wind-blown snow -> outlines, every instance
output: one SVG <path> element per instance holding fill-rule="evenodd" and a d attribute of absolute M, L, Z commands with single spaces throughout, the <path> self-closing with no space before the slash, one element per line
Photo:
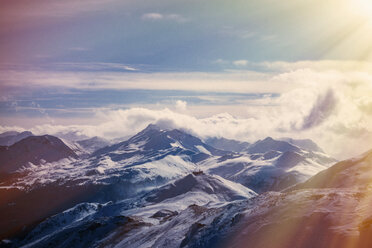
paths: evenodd
<path fill-rule="evenodd" d="M 204 147 L 200 145 L 197 145 L 196 148 L 202 153 L 203 153 L 207 154 L 211 156 L 212 155 L 210 151 L 209 151 Z"/>

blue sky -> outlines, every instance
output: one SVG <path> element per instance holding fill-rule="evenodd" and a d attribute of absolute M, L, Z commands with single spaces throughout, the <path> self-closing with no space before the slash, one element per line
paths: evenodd
<path fill-rule="evenodd" d="M 37 0 L 30 3 L 26 1 L 15 1 L 4 0 L 3 4 L 0 46 L 3 56 L 2 62 L 45 64 L 60 62 L 90 63 L 97 62 L 128 64 L 151 71 L 190 71 L 221 70 L 226 68 L 212 62 L 220 59 L 228 61 L 244 60 L 253 61 L 286 61 L 332 59 L 354 59 L 359 55 L 357 50 L 352 54 L 345 52 L 337 52 L 337 47 L 345 41 L 345 37 L 358 31 L 366 22 L 365 18 L 352 12 L 346 0 L 288 0 L 280 1 L 270 0 L 198 1 L 194 0 L 128 1 L 107 0 L 103 1 L 90 0 L 82 1 L 51 1 Z"/>

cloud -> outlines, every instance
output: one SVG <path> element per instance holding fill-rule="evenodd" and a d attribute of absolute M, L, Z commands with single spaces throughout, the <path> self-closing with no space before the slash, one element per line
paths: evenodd
<path fill-rule="evenodd" d="M 185 111 L 187 108 L 187 103 L 186 101 L 178 100 L 177 99 L 176 104 L 175 106 L 177 110 L 181 111 Z"/>
<path fill-rule="evenodd" d="M 296 62 L 291 64 L 284 62 L 260 63 L 256 64 L 243 60 L 236 64 L 258 67 L 262 67 L 262 70 L 230 70 L 219 72 L 148 72 L 131 65 L 112 63 L 60 63 L 37 68 L 25 65 L 19 67 L 11 65 L 0 65 L 0 88 L 13 87 L 43 87 L 47 88 L 54 87 L 81 89 L 87 88 L 91 89 L 134 89 L 210 91 L 221 92 L 283 93 L 296 88 L 307 86 L 312 87 L 327 87 L 331 85 L 351 85 L 357 81 L 357 87 L 365 87 L 372 79 L 371 68 L 367 64 L 357 64 L 361 67 L 351 67 L 352 62 L 338 63 L 319 61 L 320 66 L 315 62 Z M 223 65 L 226 61 L 221 59 L 215 62 Z M 358 94 L 363 94 L 363 89 Z"/>
<path fill-rule="evenodd" d="M 91 91 L 113 89 L 132 89 L 177 90 L 183 93 L 170 99 L 182 98 L 182 100 L 167 100 L 156 106 L 158 99 L 152 104 L 144 105 L 133 103 L 126 106 L 107 106 L 97 109 L 91 108 L 93 115 L 81 122 L 71 119 L 67 125 L 57 125 L 68 120 L 56 120 L 54 125 L 38 125 L 31 128 L 34 133 L 54 133 L 58 131 L 78 131 L 87 136 L 96 135 L 108 138 L 122 137 L 135 134 L 150 123 L 157 123 L 169 127 L 181 128 L 201 137 L 216 136 L 244 140 L 251 142 L 268 136 L 277 137 L 289 136 L 295 138 L 311 138 L 327 151 L 339 158 L 346 158 L 371 148 L 372 132 L 372 121 L 370 97 L 372 93 L 371 74 L 367 67 L 353 67 L 347 64 L 320 61 L 321 67 L 314 62 L 298 62 L 292 63 L 277 62 L 260 66 L 267 69 L 260 72 L 236 70 L 214 73 L 156 73 L 88 72 L 67 72 L 23 71 L 12 70 L 0 74 L 2 87 L 19 87 L 24 91 L 28 83 L 38 91 L 47 87 L 64 87 L 71 89 L 87 88 Z M 233 102 L 221 101 L 221 93 L 234 93 Z M 200 96 L 208 99 L 208 101 L 191 101 L 196 97 L 189 92 L 205 92 Z M 267 93 L 267 97 L 250 97 L 240 94 L 248 92 L 253 94 Z M 26 117 L 20 124 L 31 122 Z M 8 95 L 6 91 L 2 91 L 0 95 Z M 185 99 L 193 104 L 188 105 Z"/>
<path fill-rule="evenodd" d="M 304 129 L 308 129 L 316 126 L 320 124 L 326 120 L 333 112 L 334 111 L 337 104 L 337 101 L 333 92 L 330 88 L 324 95 L 320 95 L 317 99 L 314 105 L 309 114 L 304 118 L 304 122 L 302 128 Z"/>
<path fill-rule="evenodd" d="M 270 76 L 263 73 L 250 71 L 234 72 L 229 73 L 225 72 L 212 73 L 194 72 L 180 73 L 182 72 L 158 73 L 138 72 L 134 73 L 122 71 L 133 68 L 123 67 L 123 65 L 77 64 L 77 71 L 64 69 L 70 65 L 69 63 L 66 67 L 62 66 L 60 71 L 38 70 L 14 70 L 10 69 L 0 71 L 0 88 L 15 87 L 29 88 L 34 87 L 48 88 L 52 87 L 78 89 L 129 89 L 174 90 L 204 91 L 223 92 L 234 92 L 245 93 L 249 92 L 260 93 L 269 93 L 282 92 L 294 86 L 283 81 L 281 84 L 273 84 L 270 80 Z M 107 71 L 99 68 L 106 67 L 107 65 L 111 71 Z M 4 90 L 0 95 L 5 94 Z"/>
<path fill-rule="evenodd" d="M 42 134 L 47 133 L 52 134 L 73 132 L 86 136 L 99 136 L 109 138 L 114 138 L 132 135 L 139 131 L 151 123 L 155 123 L 166 128 L 179 128 L 187 131 L 200 137 L 217 136 L 223 136 L 233 138 L 240 136 L 249 139 L 257 137 L 258 133 L 262 135 L 266 130 L 261 128 L 261 132 L 253 132 L 257 131 L 256 120 L 250 118 L 246 119 L 242 119 L 236 118 L 227 113 L 222 113 L 204 118 L 197 118 L 191 115 L 178 113 L 166 108 L 157 110 L 144 108 L 131 108 L 126 110 L 97 110 L 95 118 L 101 122 L 94 125 L 38 125 L 30 130 L 36 134 Z M 5 131 L 7 127 L 2 127 L 0 130 Z"/>
<path fill-rule="evenodd" d="M 163 20 L 172 20 L 178 22 L 185 22 L 188 20 L 182 16 L 178 14 L 163 14 L 154 12 L 152 13 L 147 13 L 143 14 L 141 18 L 144 20 L 156 21 Z"/>
<path fill-rule="evenodd" d="M 257 33 L 253 31 L 250 29 L 244 29 L 234 26 L 223 26 L 219 28 L 218 33 L 222 36 L 227 37 L 225 36 L 230 36 L 234 38 L 245 39 L 250 39 L 257 36 Z"/>
<path fill-rule="evenodd" d="M 358 99 L 357 104 L 358 108 L 364 113 L 370 115 L 372 115 L 372 99 L 370 97 L 364 96 L 366 97 L 360 97 L 362 98 Z"/>
<path fill-rule="evenodd" d="M 248 65 L 248 61 L 246 60 L 235 60 L 237 61 L 233 61 L 233 64 L 236 66 L 244 66 Z"/>
<path fill-rule="evenodd" d="M 256 65 L 270 70 L 279 71 L 294 71 L 302 69 L 306 69 L 323 72 L 328 71 L 328 72 L 333 71 L 351 72 L 354 71 L 363 72 L 367 72 L 372 70 L 372 63 L 367 61 L 342 60 L 319 60 L 315 61 L 307 60 L 291 62 L 284 61 L 280 61 L 262 62 L 256 63 Z"/>
<path fill-rule="evenodd" d="M 92 62 L 88 63 L 55 63 L 47 65 L 45 69 L 49 69 L 52 68 L 55 70 L 81 70 L 98 71 L 102 70 L 103 71 L 117 70 L 122 71 L 138 71 L 139 69 L 129 65 L 118 63 L 105 63 Z"/>
<path fill-rule="evenodd" d="M 225 65 L 229 63 L 230 62 L 226 60 L 219 58 L 221 59 L 218 59 L 211 62 L 215 64 Z"/>
<path fill-rule="evenodd" d="M 142 19 L 147 20 L 160 20 L 164 18 L 164 16 L 162 14 L 158 13 L 147 13 L 142 15 Z"/>
<path fill-rule="evenodd" d="M 327 118 L 321 119 L 314 114 L 316 112 L 327 113 L 335 98 L 332 93 L 324 92 L 317 96 L 315 92 L 309 93 L 305 91 L 301 94 L 297 91 L 284 94 L 278 98 L 270 98 L 260 99 L 261 105 L 246 106 L 239 111 L 246 112 L 246 117 L 237 117 L 225 112 L 203 117 L 196 117 L 187 113 L 181 113 L 173 111 L 168 108 L 156 109 L 142 108 L 118 109 L 120 110 L 100 109 L 96 110 L 94 118 L 90 122 L 94 124 L 76 124 L 70 125 L 46 124 L 34 126 L 31 131 L 36 134 L 67 134 L 73 132 L 86 137 L 99 136 L 110 139 L 112 138 L 127 137 L 135 134 L 151 123 L 155 123 L 164 128 L 179 128 L 202 138 L 213 136 L 247 141 L 252 142 L 270 136 L 277 138 L 287 136 L 295 138 L 311 138 L 328 152 L 339 158 L 346 158 L 360 153 L 370 147 L 367 141 L 372 139 L 372 131 L 367 120 L 357 122 L 358 117 L 351 119 L 344 119 L 344 113 L 335 112 Z M 293 100 L 293 95 L 301 95 L 310 102 L 306 105 L 301 105 L 301 101 Z M 299 128 L 304 125 L 302 120 L 307 120 L 313 127 L 305 129 Z M 0 131 L 19 129 L 19 127 L 6 127 L 2 126 Z M 354 147 L 347 147 L 343 144 L 354 143 Z M 185 102 L 179 101 L 178 105 L 183 107 Z M 308 116 L 316 116 L 311 118 Z"/>

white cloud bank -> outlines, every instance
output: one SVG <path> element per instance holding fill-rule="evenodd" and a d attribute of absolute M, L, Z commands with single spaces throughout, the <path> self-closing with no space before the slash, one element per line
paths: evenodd
<path fill-rule="evenodd" d="M 177 110 L 182 111 L 186 111 L 187 107 L 187 103 L 186 101 L 178 100 L 177 99 L 175 106 Z"/>
<path fill-rule="evenodd" d="M 144 128 L 150 123 L 156 123 L 168 128 L 181 128 L 201 137 L 216 136 L 249 141 L 251 142 L 269 136 L 278 137 L 289 136 L 295 138 L 311 138 L 328 152 L 338 158 L 347 158 L 361 153 L 372 148 L 372 77 L 369 63 L 357 66 L 352 63 L 324 62 L 307 62 L 289 63 L 279 62 L 266 65 L 266 68 L 275 66 L 275 71 L 264 73 L 234 71 L 227 73 L 193 73 L 151 74 L 147 76 L 143 74 L 132 75 L 126 79 L 116 73 L 99 78 L 91 87 L 106 88 L 140 88 L 194 90 L 238 92 L 261 92 L 279 93 L 280 97 L 272 97 L 268 93 L 267 97 L 255 99 L 239 99 L 239 103 L 231 106 L 205 105 L 192 106 L 181 100 L 177 100 L 170 104 L 168 108 L 162 106 L 147 108 L 132 107 L 128 109 L 110 110 L 97 110 L 93 118 L 95 125 L 57 125 L 38 125 L 30 130 L 37 134 L 47 133 L 52 134 L 60 132 L 75 132 L 88 136 L 101 136 L 107 138 L 114 138 L 132 135 Z M 49 81 L 41 75 L 38 81 L 31 77 L 27 79 L 42 86 L 49 82 L 57 86 L 61 80 L 73 88 L 84 88 L 84 83 L 87 78 L 75 77 L 75 81 L 51 77 Z M 0 132 L 16 128 L 2 126 Z M 231 115 L 238 109 L 239 115 Z M 204 112 L 195 116 L 195 112 Z"/>
<path fill-rule="evenodd" d="M 186 103 L 178 100 L 173 111 L 167 108 L 161 109 L 133 108 L 122 110 L 97 110 L 95 117 L 97 124 L 93 125 L 38 125 L 30 130 L 36 134 L 57 134 L 73 132 L 77 135 L 92 137 L 97 136 L 108 138 L 126 137 L 135 134 L 144 128 L 150 123 L 155 123 L 165 128 L 179 128 L 203 138 L 210 136 L 224 137 L 252 142 L 269 136 L 278 137 L 288 136 L 296 138 L 311 138 L 331 154 L 339 158 L 347 158 L 358 154 L 372 147 L 371 140 L 372 140 L 371 115 L 366 115 L 359 109 L 359 105 L 347 105 L 351 103 L 337 92 L 329 88 L 326 92 L 318 91 L 296 90 L 287 93 L 278 98 L 265 98 L 257 100 L 257 106 L 249 105 L 245 108 L 246 117 L 235 117 L 226 112 L 202 118 L 198 118 L 181 112 L 186 110 Z M 14 129 L 14 127 L 1 127 L 0 131 Z"/>

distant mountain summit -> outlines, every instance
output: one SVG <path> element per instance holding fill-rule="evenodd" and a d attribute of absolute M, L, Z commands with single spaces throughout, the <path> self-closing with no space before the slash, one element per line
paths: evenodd
<path fill-rule="evenodd" d="M 96 136 L 88 139 L 86 139 L 77 141 L 75 142 L 83 148 L 83 149 L 89 153 L 92 153 L 102 148 L 110 145 L 112 143 L 107 140 Z"/>
<path fill-rule="evenodd" d="M 13 131 L 10 131 L 0 134 L 0 146 L 10 146 L 19 141 L 25 138 L 33 135 L 32 133 L 28 131 L 20 132 Z"/>
<path fill-rule="evenodd" d="M 207 144 L 218 149 L 224 150 L 227 151 L 238 152 L 238 153 L 248 149 L 251 143 L 238 141 L 236 140 L 228 139 L 220 137 L 220 138 L 215 137 L 211 137 L 207 139 L 205 141 L 206 145 Z"/>
<path fill-rule="evenodd" d="M 267 137 L 267 138 L 258 141 L 252 144 L 247 150 L 247 152 L 252 153 L 264 153 L 270 151 L 286 152 L 289 151 L 298 152 L 300 151 L 299 147 L 295 146 L 290 143 L 285 141 L 275 140 L 271 137 Z"/>
<path fill-rule="evenodd" d="M 263 140 L 259 140 L 251 144 L 247 142 L 230 139 L 228 139 L 221 137 L 210 137 L 205 139 L 205 143 L 209 145 L 218 149 L 240 153 L 244 152 L 251 153 L 264 153 L 272 150 L 273 151 L 285 152 L 288 151 L 299 151 L 298 147 L 299 148 L 307 151 L 324 153 L 324 151 L 313 141 L 309 139 L 298 139 L 286 138 L 274 139 L 271 137 L 267 137 Z"/>
<path fill-rule="evenodd" d="M 0 146 L 0 172 L 5 173 L 10 173 L 15 171 L 19 169 L 23 166 L 27 166 L 28 163 L 39 164 L 41 163 L 57 161 L 61 159 L 70 157 L 77 158 L 77 155 L 67 146 L 58 138 L 53 136 L 47 135 L 41 136 L 29 136 L 21 140 L 10 146 Z"/>

